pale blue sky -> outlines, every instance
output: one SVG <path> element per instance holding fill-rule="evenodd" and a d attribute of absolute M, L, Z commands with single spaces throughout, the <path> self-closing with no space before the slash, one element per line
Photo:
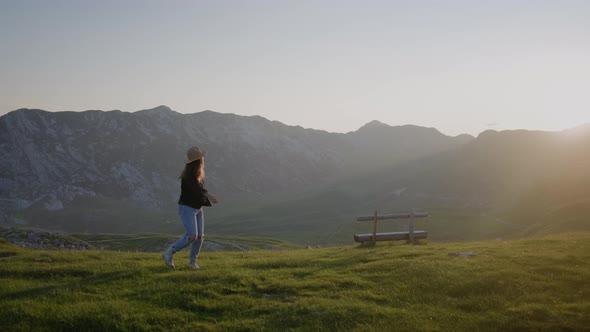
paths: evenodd
<path fill-rule="evenodd" d="M 590 122 L 590 1 L 270 1 L 46 1 L 0 0 L 0 115 L 18 108 L 39 108 L 53 111 L 97 109 L 133 111 L 165 104 L 184 114 L 208 109 L 220 112 L 262 116 L 288 124 L 336 132 L 348 132 L 376 119 L 391 125 L 412 124 L 434 127 L 449 135 L 464 133 L 477 134 L 486 129 L 524 129 L 558 130 Z"/>

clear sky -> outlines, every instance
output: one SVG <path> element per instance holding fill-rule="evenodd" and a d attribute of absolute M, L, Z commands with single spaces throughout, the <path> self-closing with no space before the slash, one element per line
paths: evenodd
<path fill-rule="evenodd" d="M 288 124 L 336 132 L 351 131 L 374 119 L 392 125 L 412 124 L 436 128 L 448 135 L 464 133 L 477 134 L 486 129 L 524 129 L 558 130 L 590 122 L 590 1 L 543 0 L 481 1 L 398 1 L 346 0 L 280 1 L 170 1 L 92 0 L 59 1 L 0 0 L 0 115 L 18 108 L 39 108 L 52 111 L 93 109 L 134 111 L 164 104 L 179 112 L 190 113 L 207 110 L 244 115 L 258 115 Z"/>

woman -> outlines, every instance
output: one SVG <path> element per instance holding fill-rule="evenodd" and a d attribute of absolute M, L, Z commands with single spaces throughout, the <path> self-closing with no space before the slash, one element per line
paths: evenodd
<path fill-rule="evenodd" d="M 203 242 L 203 230 L 204 224 L 202 206 L 211 206 L 211 203 L 215 204 L 219 202 L 216 196 L 208 192 L 204 187 L 203 181 L 205 176 L 204 167 L 204 158 L 206 151 L 202 150 L 195 146 L 190 148 L 187 152 L 187 161 L 184 169 L 181 175 L 181 194 L 178 203 L 178 212 L 185 228 L 186 232 L 184 236 L 172 244 L 162 255 L 167 266 L 174 268 L 173 257 L 174 253 L 181 250 L 189 245 L 192 245 L 189 255 L 189 268 L 196 269 L 200 268 L 197 263 L 197 259 Z"/>

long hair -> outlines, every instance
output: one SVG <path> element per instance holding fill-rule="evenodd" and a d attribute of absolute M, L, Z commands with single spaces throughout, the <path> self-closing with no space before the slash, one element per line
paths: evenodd
<path fill-rule="evenodd" d="M 180 176 L 181 179 L 186 180 L 192 177 L 198 181 L 202 185 L 204 180 L 205 175 L 204 164 L 204 158 L 200 159 L 185 165 L 185 167 Z"/>

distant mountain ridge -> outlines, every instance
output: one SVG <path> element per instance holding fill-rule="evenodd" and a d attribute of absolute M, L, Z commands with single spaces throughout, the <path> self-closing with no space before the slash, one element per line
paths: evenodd
<path fill-rule="evenodd" d="M 366 176 L 362 182 L 379 185 L 367 190 L 374 190 L 378 206 L 401 209 L 410 206 L 422 206 L 430 209 L 443 208 L 478 211 L 484 215 L 495 214 L 498 221 L 514 225 L 521 235 L 569 231 L 590 230 L 590 125 L 559 132 L 517 130 L 505 131 L 486 131 L 470 142 L 458 148 L 412 162 L 397 165 Z M 388 193 L 397 188 L 403 188 L 403 193 L 393 197 Z"/>
<path fill-rule="evenodd" d="M 335 178 L 362 173 L 454 149 L 467 143 L 471 137 L 448 137 L 434 129 L 415 126 L 394 127 L 373 122 L 361 127 L 358 131 L 342 134 L 289 126 L 257 116 L 241 116 L 207 111 L 183 115 L 165 106 L 130 113 L 119 111 L 49 112 L 41 110 L 21 109 L 0 117 L 0 153 L 3 157 L 0 162 L 0 222 L 32 224 L 31 216 L 18 211 L 70 211 L 80 219 L 75 231 L 109 230 L 104 228 L 110 215 L 103 204 L 126 204 L 148 210 L 167 209 L 174 205 L 178 194 L 178 175 L 182 169 L 186 149 L 195 143 L 210 151 L 207 157 L 207 187 L 226 200 L 259 197 L 308 189 Z M 54 227 L 63 227 L 58 219 Z M 82 207 L 83 212 L 73 213 Z M 134 224 L 128 228 L 142 227 Z"/>

